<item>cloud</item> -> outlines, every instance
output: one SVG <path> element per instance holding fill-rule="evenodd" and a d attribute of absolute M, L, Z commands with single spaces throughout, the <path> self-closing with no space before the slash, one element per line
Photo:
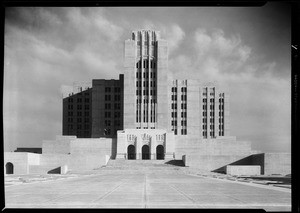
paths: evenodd
<path fill-rule="evenodd" d="M 46 9 L 20 9 L 21 14 L 17 13 L 20 17 L 26 19 L 18 22 L 14 21 L 8 17 L 5 32 L 4 85 L 4 106 L 3 110 L 5 139 L 5 151 L 17 146 L 28 146 L 33 144 L 40 147 L 43 139 L 50 139 L 61 132 L 62 109 L 61 108 L 61 85 L 71 85 L 76 81 L 88 81 L 99 78 L 117 78 L 121 71 L 117 67 L 122 64 L 122 60 L 116 60 L 116 56 L 122 55 L 118 45 L 110 45 L 118 42 L 123 32 L 122 28 L 108 21 L 102 13 L 96 14 L 96 10 L 92 13 L 84 14 L 80 9 L 76 8 L 69 10 L 66 17 L 59 16 Z M 48 24 L 49 29 L 44 29 L 38 26 L 43 23 Z M 21 27 L 20 22 L 24 23 Z M 26 144 L 22 143 L 27 140 Z M 38 19 L 40 23 L 36 23 Z"/>
<path fill-rule="evenodd" d="M 185 33 L 181 27 L 177 24 L 164 25 L 160 23 L 156 23 L 156 24 L 148 20 L 145 20 L 143 24 L 144 29 L 149 29 L 161 31 L 161 37 L 162 39 L 166 39 L 168 43 L 169 55 L 171 55 L 180 45 L 184 39 L 185 37 Z"/>
<path fill-rule="evenodd" d="M 167 38 L 169 47 L 169 51 L 170 55 L 175 49 L 177 49 L 183 40 L 185 36 L 185 32 L 178 26 L 179 25 L 173 24 L 167 32 L 168 32 Z"/>

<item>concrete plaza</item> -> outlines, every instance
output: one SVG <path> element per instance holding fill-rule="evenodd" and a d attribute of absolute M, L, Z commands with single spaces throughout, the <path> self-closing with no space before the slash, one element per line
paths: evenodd
<path fill-rule="evenodd" d="M 291 194 L 290 189 L 258 185 L 250 183 L 239 183 L 235 181 L 225 180 L 188 174 L 184 172 L 184 168 L 179 169 L 170 167 L 164 167 L 167 169 L 115 169 L 103 168 L 84 175 L 72 175 L 68 178 L 64 178 L 47 181 L 39 181 L 14 185 L 9 185 L 5 187 L 5 196 L 6 208 L 260 208 L 270 211 L 291 211 Z"/>

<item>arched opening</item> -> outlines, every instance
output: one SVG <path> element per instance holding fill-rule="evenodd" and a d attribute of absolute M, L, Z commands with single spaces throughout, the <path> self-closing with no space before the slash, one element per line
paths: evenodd
<path fill-rule="evenodd" d="M 129 145 L 127 149 L 128 159 L 128 160 L 135 159 L 136 159 L 136 157 L 135 146 L 133 145 Z"/>
<path fill-rule="evenodd" d="M 158 145 L 156 148 L 156 159 L 159 160 L 163 160 L 164 158 L 164 147 L 162 145 Z"/>
<path fill-rule="evenodd" d="M 14 167 L 12 163 L 10 162 L 9 161 L 6 165 L 6 174 L 13 174 L 13 171 Z"/>
<path fill-rule="evenodd" d="M 145 160 L 150 159 L 150 149 L 148 145 L 144 145 L 142 148 L 142 159 Z"/>

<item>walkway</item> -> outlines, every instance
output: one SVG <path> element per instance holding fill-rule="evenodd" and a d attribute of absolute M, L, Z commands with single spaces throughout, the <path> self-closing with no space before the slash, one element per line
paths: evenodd
<path fill-rule="evenodd" d="M 291 194 L 289 190 L 253 186 L 255 184 L 238 183 L 234 181 L 222 180 L 200 176 L 184 174 L 181 170 L 168 168 L 165 171 L 161 169 L 157 170 L 149 169 L 122 169 L 104 168 L 94 172 L 94 174 L 87 175 L 41 182 L 27 183 L 6 187 L 5 192 L 6 207 L 9 208 L 262 208 L 268 211 L 291 211 Z"/>

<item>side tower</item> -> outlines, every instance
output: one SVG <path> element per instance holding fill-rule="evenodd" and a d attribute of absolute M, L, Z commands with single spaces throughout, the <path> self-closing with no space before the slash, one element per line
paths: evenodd
<path fill-rule="evenodd" d="M 168 110 L 167 89 L 168 52 L 168 48 L 167 41 L 160 39 L 160 31 L 144 30 L 140 30 L 138 31 L 133 31 L 131 39 L 125 40 L 124 77 L 124 129 L 166 129 L 168 122 Z"/>
<path fill-rule="evenodd" d="M 229 109 L 229 94 L 219 90 L 217 86 L 211 83 L 202 86 L 200 96 L 200 101 L 202 106 L 200 106 L 202 119 L 200 122 L 202 123 L 202 138 L 204 139 L 215 138 L 225 136 L 230 136 Z"/>

